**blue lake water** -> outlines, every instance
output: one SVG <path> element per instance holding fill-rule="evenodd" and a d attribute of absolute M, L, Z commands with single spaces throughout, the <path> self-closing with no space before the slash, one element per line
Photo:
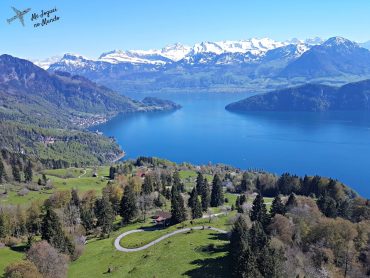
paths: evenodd
<path fill-rule="evenodd" d="M 145 113 L 119 116 L 107 123 L 97 128 L 108 136 L 114 136 L 127 154 L 126 158 L 135 158 L 139 156 L 156 156 L 179 162 L 185 161 L 197 164 L 216 163 L 224 163 L 245 169 L 250 168 L 258 168 L 279 174 L 286 172 L 302 175 L 320 175 L 334 178 L 342 181 L 350 186 L 363 196 L 370 198 L 370 114 L 361 112 L 332 112 L 328 113 L 284 112 L 274 112 L 232 113 L 224 109 L 226 104 L 244 98 L 248 94 L 222 94 L 172 94 L 158 95 L 162 98 L 171 99 L 182 105 L 183 109 L 172 112 Z"/>

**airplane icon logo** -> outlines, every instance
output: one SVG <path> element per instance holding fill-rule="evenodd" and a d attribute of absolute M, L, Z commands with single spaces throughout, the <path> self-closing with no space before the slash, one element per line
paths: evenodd
<path fill-rule="evenodd" d="M 14 21 L 14 20 L 19 19 L 19 20 L 23 26 L 25 26 L 24 21 L 24 20 L 23 16 L 28 13 L 31 9 L 29 8 L 22 11 L 19 10 L 13 7 L 12 6 L 13 11 L 17 14 L 16 15 L 9 19 L 7 19 L 8 24 L 9 24 Z"/>

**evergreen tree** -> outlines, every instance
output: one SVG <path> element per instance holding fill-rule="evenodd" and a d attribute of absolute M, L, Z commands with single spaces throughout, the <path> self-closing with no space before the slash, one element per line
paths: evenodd
<path fill-rule="evenodd" d="M 308 196 L 311 192 L 311 182 L 310 178 L 306 175 L 305 175 L 302 181 L 301 190 L 301 194 L 304 195 Z"/>
<path fill-rule="evenodd" d="M 167 188 L 164 196 L 165 196 L 166 199 L 169 200 L 171 199 L 171 190 L 168 188 Z"/>
<path fill-rule="evenodd" d="M 259 194 L 258 194 L 253 202 L 252 211 L 251 209 L 250 217 L 252 221 L 255 221 L 261 223 L 262 227 L 265 229 L 266 229 L 270 221 L 270 219 L 267 213 L 266 205 L 264 203 L 263 197 Z"/>
<path fill-rule="evenodd" d="M 258 192 L 262 192 L 263 191 L 262 184 L 260 180 L 259 175 L 256 180 L 256 188 Z"/>
<path fill-rule="evenodd" d="M 261 222 L 257 221 L 255 221 L 252 226 L 250 230 L 249 235 L 250 245 L 253 252 L 257 253 L 261 250 L 266 246 L 267 246 L 269 240 L 268 235 L 267 235 Z"/>
<path fill-rule="evenodd" d="M 204 177 L 203 187 L 201 195 L 201 201 L 202 209 L 203 211 L 207 211 L 210 204 L 210 191 L 208 183 L 208 180 L 205 178 Z"/>
<path fill-rule="evenodd" d="M 30 160 L 29 160 L 26 166 L 24 173 L 25 178 L 25 182 L 28 183 L 32 181 L 33 173 L 32 168 L 32 164 Z"/>
<path fill-rule="evenodd" d="M 165 198 L 163 197 L 159 192 L 157 197 L 154 201 L 154 205 L 159 208 L 163 207 L 163 206 L 165 202 L 163 199 Z"/>
<path fill-rule="evenodd" d="M 201 218 L 202 216 L 202 207 L 198 197 L 198 193 L 196 187 L 194 187 L 190 195 L 189 202 L 189 207 L 191 208 L 192 214 L 192 218 L 194 219 Z"/>
<path fill-rule="evenodd" d="M 152 176 L 150 175 L 146 175 L 144 179 L 144 182 L 142 188 L 142 194 L 147 195 L 153 192 L 153 183 Z"/>
<path fill-rule="evenodd" d="M 205 188 L 204 182 L 204 178 L 202 174 L 203 173 L 198 172 L 197 178 L 196 181 L 196 188 L 198 195 L 200 195 L 201 196 Z"/>
<path fill-rule="evenodd" d="M 82 209 L 81 207 L 80 217 L 81 215 L 81 222 L 83 226 L 87 232 L 92 231 L 95 226 L 95 221 L 96 217 L 94 212 L 95 211 L 87 207 L 83 207 Z"/>
<path fill-rule="evenodd" d="M 284 214 L 286 213 L 286 209 L 285 206 L 282 201 L 279 195 L 275 197 L 272 203 L 271 210 L 270 208 L 270 213 L 271 217 L 273 217 L 277 214 L 285 215 Z"/>
<path fill-rule="evenodd" d="M 14 180 L 14 181 L 18 182 L 22 182 L 21 181 L 20 171 L 17 165 L 13 164 L 12 165 L 12 173 Z"/>
<path fill-rule="evenodd" d="M 333 218 L 337 216 L 338 212 L 337 206 L 337 202 L 331 197 L 325 193 L 317 200 L 317 203 L 318 207 L 323 214 L 327 217 L 329 217 Z"/>
<path fill-rule="evenodd" d="M 240 190 L 243 192 L 245 192 L 249 190 L 248 185 L 248 173 L 246 172 L 244 172 L 242 178 L 240 186 Z"/>
<path fill-rule="evenodd" d="M 109 170 L 109 177 L 112 181 L 115 177 L 116 172 L 117 174 L 117 168 L 113 166 L 111 166 Z"/>
<path fill-rule="evenodd" d="M 216 173 L 213 179 L 211 197 L 211 207 L 217 207 L 223 205 L 224 201 L 224 197 L 222 185 L 222 182 L 220 178 Z"/>
<path fill-rule="evenodd" d="M 284 252 L 281 250 L 276 250 L 267 246 L 265 246 L 259 253 L 258 266 L 259 270 L 263 277 L 279 278 L 283 277 L 282 269 L 282 265 L 284 256 Z"/>
<path fill-rule="evenodd" d="M 44 187 L 46 185 L 48 180 L 45 174 L 42 174 L 42 180 Z"/>
<path fill-rule="evenodd" d="M 5 172 L 5 168 L 0 154 L 0 185 L 5 179 L 6 174 Z"/>
<path fill-rule="evenodd" d="M 175 185 L 172 187 L 171 196 L 171 224 L 177 224 L 182 222 L 186 220 L 186 213 L 184 203 L 184 201 L 179 191 Z"/>
<path fill-rule="evenodd" d="M 81 203 L 80 199 L 78 195 L 78 191 L 76 189 L 72 189 L 71 192 L 71 203 L 78 208 L 80 208 L 81 204 Z"/>
<path fill-rule="evenodd" d="M 350 201 L 346 199 L 346 200 L 341 201 L 337 206 L 337 212 L 338 216 L 339 216 L 346 219 L 350 219 L 351 213 L 351 206 Z"/>
<path fill-rule="evenodd" d="M 289 197 L 285 205 L 286 211 L 292 208 L 293 207 L 297 206 L 298 203 L 296 197 L 294 193 L 291 193 L 289 196 Z"/>
<path fill-rule="evenodd" d="M 43 239 L 49 242 L 52 246 L 58 250 L 63 253 L 73 254 L 74 250 L 74 246 L 68 237 L 63 232 L 61 223 L 56 213 L 48 206 L 45 216 L 43 218 L 41 229 L 41 235 Z"/>
<path fill-rule="evenodd" d="M 242 213 L 244 212 L 243 209 L 243 205 L 247 200 L 246 196 L 244 195 L 239 195 L 241 196 L 237 196 L 235 206 L 237 210 L 238 213 Z"/>
<path fill-rule="evenodd" d="M 248 278 L 246 277 L 257 278 L 262 277 L 258 269 L 257 260 L 256 254 L 252 252 L 250 244 L 249 233 L 247 224 L 246 220 L 244 216 L 240 216 L 234 224 L 231 234 L 230 241 L 230 254 L 232 258 L 233 268 L 233 277 Z"/>
<path fill-rule="evenodd" d="M 112 230 L 115 217 L 111 202 L 110 203 L 108 196 L 106 195 L 102 195 L 104 196 L 100 199 L 96 200 L 95 206 L 94 211 L 95 209 L 95 214 L 97 218 L 98 224 L 102 229 L 102 232 L 109 235 Z"/>
<path fill-rule="evenodd" d="M 121 200 L 120 209 L 120 214 L 122 218 L 122 222 L 124 223 L 128 223 L 136 216 L 138 211 L 137 202 L 137 198 L 133 189 L 131 185 L 125 187 L 124 194 Z"/>
<path fill-rule="evenodd" d="M 184 192 L 184 186 L 182 182 L 181 181 L 180 176 L 178 171 L 175 171 L 173 174 L 173 186 L 175 186 L 176 187 L 178 191 L 183 192 Z"/>

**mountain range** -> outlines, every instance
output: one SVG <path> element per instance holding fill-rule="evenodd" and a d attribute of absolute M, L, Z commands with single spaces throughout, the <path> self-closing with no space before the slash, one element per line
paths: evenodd
<path fill-rule="evenodd" d="M 190 47 L 179 43 L 167 46 L 161 49 L 148 50 L 110 51 L 102 54 L 96 59 L 89 59 L 81 55 L 66 54 L 58 59 L 54 57 L 46 61 L 35 61 L 35 63 L 46 68 L 49 72 L 62 71 L 84 76 L 100 84 L 108 86 L 120 92 L 162 92 L 185 91 L 223 91 L 227 92 L 244 91 L 263 92 L 288 86 L 303 84 L 309 82 L 317 82 L 330 85 L 339 85 L 363 79 L 370 78 L 370 52 L 367 43 L 360 44 L 341 37 L 334 37 L 324 41 L 319 38 L 303 40 L 294 39 L 282 42 L 276 41 L 268 38 L 233 41 L 207 42 L 198 43 Z"/>
<path fill-rule="evenodd" d="M 42 125 L 48 125 L 62 127 L 75 124 L 90 123 L 85 119 L 99 115 L 102 117 L 109 117 L 119 113 L 143 111 L 162 110 L 175 109 L 179 108 L 176 104 L 169 102 L 151 100 L 150 103 L 146 103 L 134 100 L 117 93 L 106 87 L 97 84 L 84 77 L 70 74 L 65 72 L 48 72 L 38 67 L 29 61 L 13 57 L 9 55 L 0 55 L 0 118 L 4 119 L 15 118 L 33 123 L 37 122 Z"/>
<path fill-rule="evenodd" d="M 154 98 L 145 98 L 141 101 L 133 100 L 83 77 L 64 72 L 48 72 L 28 61 L 7 55 L 0 55 L 0 150 L 5 149 L 13 153 L 20 153 L 36 159 L 42 163 L 51 167 L 66 167 L 73 165 L 99 164 L 109 162 L 122 156 L 122 151 L 113 138 L 104 137 L 98 132 L 87 131 L 87 127 L 102 123 L 119 113 L 173 110 L 181 107 L 173 102 Z"/>
<path fill-rule="evenodd" d="M 338 87 L 330 86 L 319 84 L 308 84 L 301 86 L 288 88 L 254 96 L 227 105 L 226 109 L 230 111 L 237 111 L 241 112 L 246 111 L 308 111 L 312 112 L 335 111 L 370 111 L 370 80 L 363 80 L 363 81 L 351 83 Z"/>

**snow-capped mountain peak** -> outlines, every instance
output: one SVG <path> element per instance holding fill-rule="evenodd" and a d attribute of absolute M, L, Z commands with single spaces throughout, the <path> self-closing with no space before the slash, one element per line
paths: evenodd
<path fill-rule="evenodd" d="M 52 64 L 59 62 L 62 58 L 62 56 L 61 55 L 57 55 L 46 59 L 30 59 L 33 63 L 39 67 L 44 69 L 47 70 L 50 66 Z"/>
<path fill-rule="evenodd" d="M 191 47 L 189 46 L 178 43 L 173 44 L 169 45 L 168 45 L 161 49 L 160 54 L 165 57 L 173 61 L 178 61 L 182 59 L 191 51 Z"/>
<path fill-rule="evenodd" d="M 354 42 L 349 40 L 342 37 L 336 36 L 338 37 L 334 37 L 330 38 L 322 44 L 322 47 L 339 47 L 352 48 L 356 48 L 360 46 L 358 44 Z"/>

